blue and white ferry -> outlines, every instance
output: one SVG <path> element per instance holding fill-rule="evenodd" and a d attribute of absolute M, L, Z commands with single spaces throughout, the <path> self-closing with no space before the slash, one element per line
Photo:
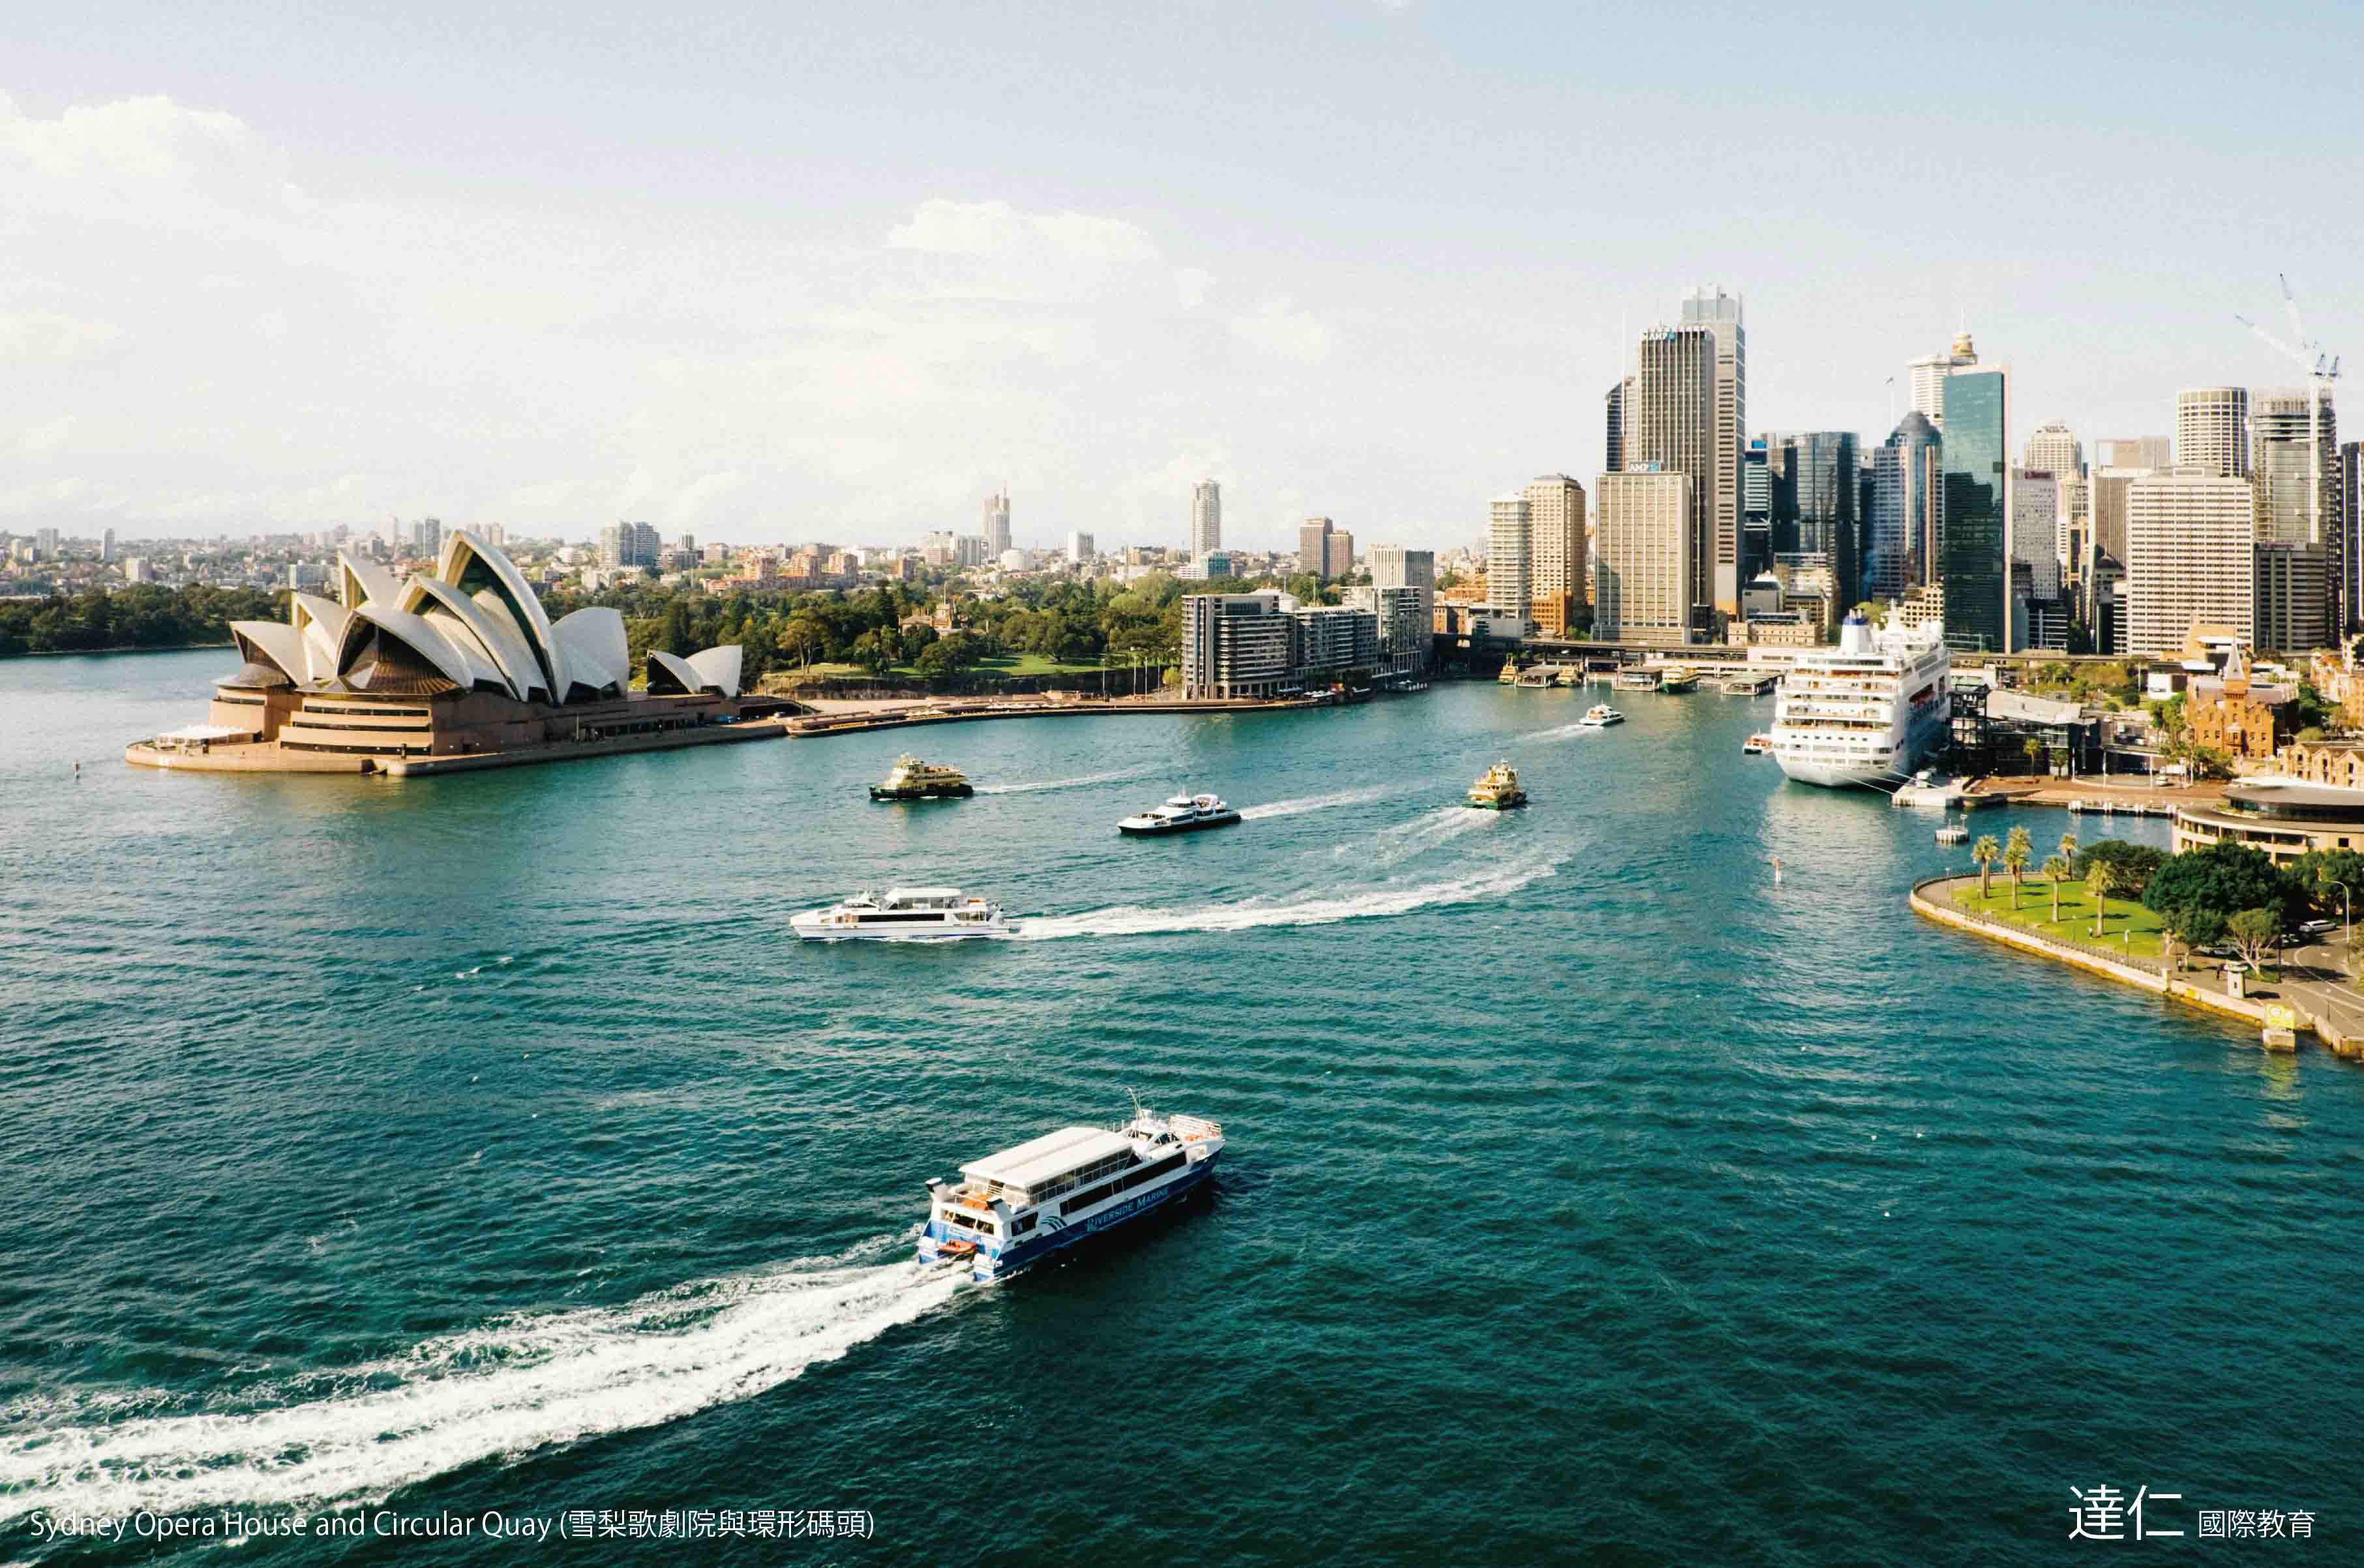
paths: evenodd
<path fill-rule="evenodd" d="M 968 1264 L 977 1281 L 998 1280 L 1076 1243 L 1180 1200 L 1210 1175 L 1224 1142 L 1221 1124 L 1188 1114 L 1165 1117 L 1136 1104 L 1134 1118 L 1113 1128 L 1067 1127 L 961 1167 L 960 1182 L 930 1181 L 930 1214 L 917 1248 L 922 1262 Z"/>

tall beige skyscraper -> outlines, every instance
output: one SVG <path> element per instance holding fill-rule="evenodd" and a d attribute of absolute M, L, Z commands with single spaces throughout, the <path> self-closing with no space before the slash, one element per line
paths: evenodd
<path fill-rule="evenodd" d="M 1435 575 L 1433 550 L 1378 544 L 1369 551 L 1369 563 L 1375 589 L 1407 588 L 1418 591 L 1418 623 L 1423 629 L 1433 625 Z"/>
<path fill-rule="evenodd" d="M 1694 290 L 1682 302 L 1682 325 L 1705 327 L 1715 339 L 1714 414 L 1708 513 L 1710 582 L 1701 585 L 1702 598 L 1728 617 L 1739 614 L 1739 570 L 1742 499 L 1740 469 L 1746 428 L 1745 343 L 1742 300 L 1717 288 Z"/>
<path fill-rule="evenodd" d="M 1599 475 L 1595 488 L 1597 562 L 1594 636 L 1600 639 L 1678 646 L 1690 642 L 1696 597 L 1693 483 L 1689 474 L 1675 470 L 1629 471 Z"/>
<path fill-rule="evenodd" d="M 1537 477 L 1522 492 L 1531 507 L 1531 595 L 1572 595 L 1580 606 L 1587 598 L 1586 491 L 1568 475 L 1556 473 Z"/>
<path fill-rule="evenodd" d="M 996 559 L 1011 548 L 1010 519 L 1010 503 L 1007 493 L 1003 492 L 987 498 L 984 506 L 983 531 L 988 558 Z"/>
<path fill-rule="evenodd" d="M 2084 467 L 2081 443 L 2068 427 L 2057 420 L 2041 426 L 2030 435 L 2026 444 L 2024 468 L 2031 470 L 2049 473 L 2064 482 L 2082 474 Z"/>
<path fill-rule="evenodd" d="M 2164 469 L 2172 465 L 2171 439 L 2162 435 L 2137 438 L 2108 439 L 2101 442 L 2101 466 L 2135 470 Z"/>
<path fill-rule="evenodd" d="M 2125 488 L 2125 653 L 2139 656 L 2179 656 L 2195 622 L 2233 628 L 2250 646 L 2256 646 L 2256 530 L 2254 492 L 2246 481 L 2194 469 L 2144 473 L 2128 478 Z"/>
<path fill-rule="evenodd" d="M 1348 575 L 1352 570 L 1354 552 L 1354 536 L 1350 530 L 1333 528 L 1325 541 L 1321 575 L 1337 578 Z"/>
<path fill-rule="evenodd" d="M 1299 528 L 1299 571 L 1318 576 L 1328 575 L 1329 543 L 1334 525 L 1327 516 L 1306 518 Z"/>
<path fill-rule="evenodd" d="M 1925 356 L 1911 361 L 1909 367 L 1910 406 L 1942 429 L 1944 415 L 1945 382 L 1956 367 L 1977 364 L 1977 357 L 1969 332 L 1957 333 L 1948 352 Z"/>
<path fill-rule="evenodd" d="M 2178 394 L 2173 462 L 2177 467 L 2196 468 L 2215 475 L 2246 477 L 2249 471 L 2248 438 L 2249 403 L 2247 389 L 2236 385 L 2187 389 Z"/>
<path fill-rule="evenodd" d="M 1221 549 L 1221 502 L 1219 482 L 1208 478 L 1195 485 L 1188 540 L 1188 552 L 1192 560 L 1199 560 Z"/>
<path fill-rule="evenodd" d="M 1686 496 L 1693 514 L 1687 524 L 1689 555 L 1686 581 L 1699 606 L 1712 604 L 1714 556 L 1711 509 L 1718 470 L 1717 337 L 1706 323 L 1693 323 L 1671 328 L 1656 328 L 1642 334 L 1632 417 L 1625 439 L 1626 469 L 1650 466 L 1686 474 L 1691 481 Z"/>
<path fill-rule="evenodd" d="M 1530 614 L 1533 590 L 1533 507 L 1523 494 L 1499 496 L 1490 502 L 1488 604 L 1524 617 Z"/>

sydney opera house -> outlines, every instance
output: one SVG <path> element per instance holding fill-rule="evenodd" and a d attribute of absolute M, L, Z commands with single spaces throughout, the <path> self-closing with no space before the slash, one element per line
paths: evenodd
<path fill-rule="evenodd" d="M 742 725 L 741 649 L 725 645 L 686 657 L 652 651 L 641 691 L 633 689 L 624 620 L 613 607 L 585 607 L 552 623 L 532 588 L 506 555 L 463 530 L 447 537 L 434 568 L 398 582 L 387 569 L 348 553 L 339 557 L 336 599 L 296 592 L 288 622 L 239 621 L 230 627 L 244 665 L 216 685 L 206 721 L 129 746 L 126 760 L 145 765 L 219 771 L 415 773 L 778 735 L 775 726 Z"/>

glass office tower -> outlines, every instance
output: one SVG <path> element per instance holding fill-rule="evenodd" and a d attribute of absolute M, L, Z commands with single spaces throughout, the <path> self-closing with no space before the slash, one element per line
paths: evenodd
<path fill-rule="evenodd" d="M 1942 446 L 1942 528 L 1938 578 L 1944 591 L 1947 641 L 1957 649 L 1973 651 L 2011 651 L 2011 583 L 2008 528 L 2008 372 L 2001 366 L 1959 367 L 1945 379 Z"/>

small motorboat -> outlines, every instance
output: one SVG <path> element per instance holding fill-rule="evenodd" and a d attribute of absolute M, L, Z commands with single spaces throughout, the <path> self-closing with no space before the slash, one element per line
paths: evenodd
<path fill-rule="evenodd" d="M 1625 716 L 1621 712 L 1606 705 L 1596 705 L 1589 709 L 1579 722 L 1579 727 L 1590 728 L 1603 728 L 1625 721 Z"/>
<path fill-rule="evenodd" d="M 1749 735 L 1745 740 L 1743 750 L 1744 755 L 1755 756 L 1767 754 L 1771 751 L 1773 744 L 1771 737 L 1762 732 Z"/>

